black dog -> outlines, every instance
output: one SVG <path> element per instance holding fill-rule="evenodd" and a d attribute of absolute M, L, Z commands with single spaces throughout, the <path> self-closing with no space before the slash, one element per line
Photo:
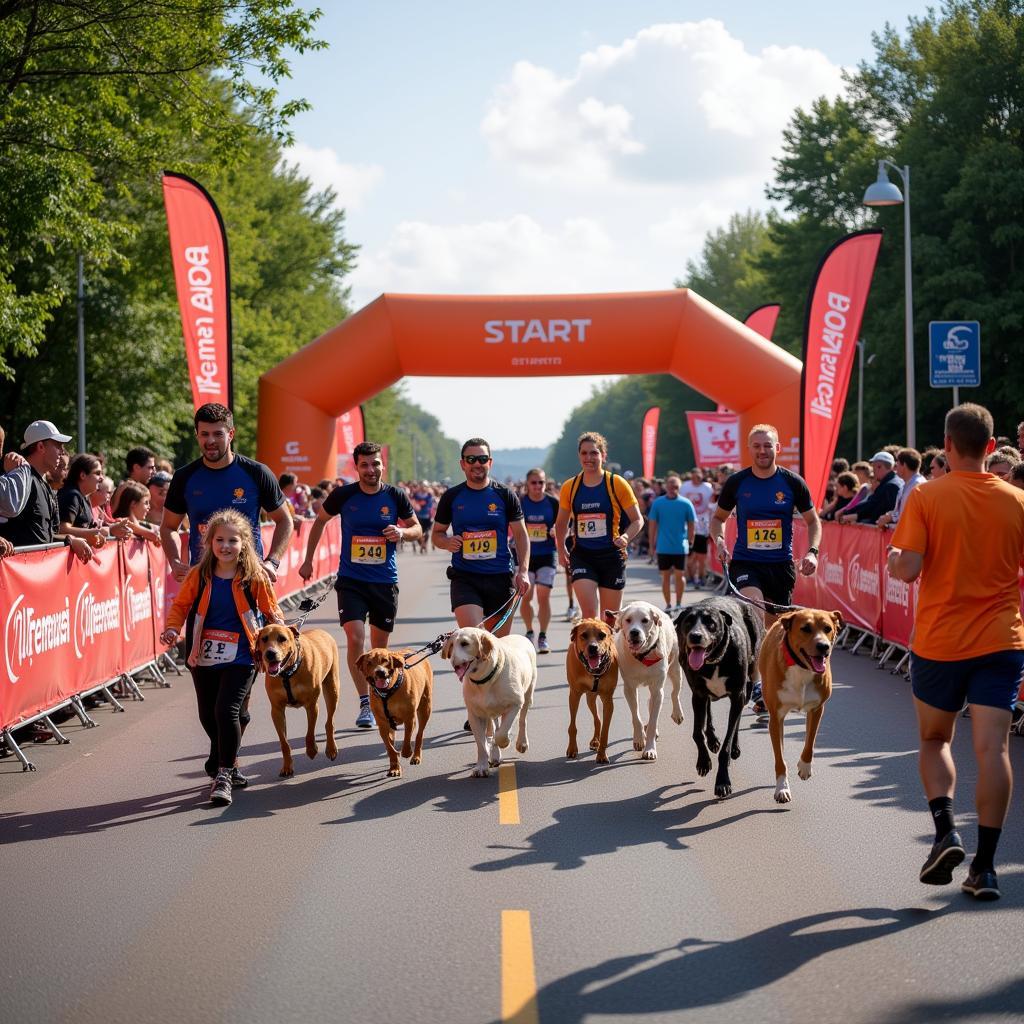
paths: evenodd
<path fill-rule="evenodd" d="M 703 777 L 711 771 L 711 755 L 721 748 L 711 720 L 710 702 L 727 696 L 730 702 L 728 725 L 719 756 L 715 787 L 715 797 L 724 798 L 732 793 L 728 761 L 739 757 L 738 728 L 743 707 L 750 698 L 758 651 L 765 629 L 755 610 L 749 605 L 729 597 L 709 597 L 690 608 L 678 617 L 675 624 L 679 640 L 680 660 L 691 690 L 694 715 L 693 738 L 698 751 L 696 770 Z"/>

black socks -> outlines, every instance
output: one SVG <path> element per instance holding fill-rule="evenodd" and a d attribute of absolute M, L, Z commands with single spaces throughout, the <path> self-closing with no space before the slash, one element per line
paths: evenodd
<path fill-rule="evenodd" d="M 929 808 L 934 820 L 935 830 L 935 841 L 939 842 L 954 829 L 953 809 L 953 800 L 949 797 L 938 797 L 929 801 Z"/>
<path fill-rule="evenodd" d="M 994 870 L 994 855 L 1001 833 L 1001 828 L 988 827 L 978 825 L 978 837 L 977 850 L 971 866 L 972 870 L 978 872 L 988 872 Z"/>
<path fill-rule="evenodd" d="M 369 695 L 362 695 L 359 699 L 361 708 L 369 707 Z"/>

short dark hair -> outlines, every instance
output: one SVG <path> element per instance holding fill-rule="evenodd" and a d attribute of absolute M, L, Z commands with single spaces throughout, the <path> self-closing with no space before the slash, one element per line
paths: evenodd
<path fill-rule="evenodd" d="M 541 476 L 546 478 L 546 474 L 544 469 L 540 467 L 536 467 L 528 470 L 525 477 L 527 481 L 534 476 Z"/>
<path fill-rule="evenodd" d="M 196 431 L 200 422 L 211 424 L 223 422 L 229 429 L 233 427 L 233 415 L 230 409 L 219 403 L 206 403 L 198 408 L 194 415 L 194 424 Z"/>
<path fill-rule="evenodd" d="M 466 441 L 462 446 L 460 454 L 460 458 L 464 457 L 467 449 L 473 447 L 486 447 L 489 457 L 491 454 L 491 445 L 484 439 L 477 436 Z"/>
<path fill-rule="evenodd" d="M 133 468 L 137 466 L 144 466 L 152 458 L 155 463 L 156 456 L 155 452 L 145 446 L 139 446 L 129 450 L 126 455 L 126 471 L 129 476 Z"/>
<path fill-rule="evenodd" d="M 856 491 L 859 487 L 859 481 L 855 473 L 848 471 L 844 471 L 837 476 L 836 480 L 836 484 L 846 486 L 848 489 Z"/>
<path fill-rule="evenodd" d="M 1012 480 L 1020 481 L 1024 481 L 1024 462 L 1020 462 L 1012 467 L 1010 476 Z"/>
<path fill-rule="evenodd" d="M 922 458 L 921 454 L 915 448 L 905 448 L 900 450 L 895 460 L 911 471 L 916 472 L 920 469 Z"/>
<path fill-rule="evenodd" d="M 850 464 L 846 458 L 837 458 L 833 460 L 831 468 L 833 473 L 838 474 L 848 471 L 850 468 Z"/>
<path fill-rule="evenodd" d="M 945 434 L 959 453 L 965 457 L 975 459 L 983 457 L 994 430 L 994 421 L 989 411 L 981 405 L 970 403 L 963 403 L 947 413 L 945 420 Z"/>
<path fill-rule="evenodd" d="M 129 480 L 121 483 L 116 506 L 112 510 L 112 514 L 116 519 L 129 515 L 132 504 L 150 495 L 146 486 L 134 481 Z"/>
<path fill-rule="evenodd" d="M 278 484 L 282 489 L 288 486 L 295 484 L 297 481 L 297 477 L 294 473 L 286 472 L 279 475 Z"/>
<path fill-rule="evenodd" d="M 603 459 L 607 459 L 608 451 L 608 444 L 606 438 L 601 434 L 595 431 L 588 431 L 583 433 L 578 437 L 577 446 L 578 453 L 585 442 L 593 443 L 602 454 Z"/>
<path fill-rule="evenodd" d="M 371 457 L 382 452 L 382 447 L 379 443 L 368 441 L 363 441 L 355 446 L 353 450 L 353 457 L 356 463 L 361 456 L 366 456 Z"/>
<path fill-rule="evenodd" d="M 81 476 L 90 474 L 97 468 L 101 466 L 100 460 L 94 455 L 87 453 L 82 453 L 75 456 L 70 463 L 66 480 L 66 484 L 74 488 L 78 488 Z"/>
<path fill-rule="evenodd" d="M 326 495 L 325 489 L 319 486 L 315 486 L 310 489 L 310 498 L 313 500 L 323 499 Z"/>

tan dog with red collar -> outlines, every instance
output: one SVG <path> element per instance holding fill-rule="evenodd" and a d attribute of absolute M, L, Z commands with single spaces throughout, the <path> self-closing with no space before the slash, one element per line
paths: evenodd
<path fill-rule="evenodd" d="M 569 708 L 570 720 L 568 732 L 569 742 L 566 754 L 567 759 L 575 759 L 578 754 L 576 719 L 580 701 L 585 696 L 593 719 L 594 731 L 589 747 L 597 752 L 596 764 L 608 764 L 607 744 L 614 703 L 613 699 L 618 680 L 617 654 L 611 627 L 600 619 L 588 618 L 580 621 L 572 629 L 566 659 L 566 671 L 569 690 Z M 600 717 L 597 710 L 598 696 L 603 703 Z"/>
<path fill-rule="evenodd" d="M 844 622 L 839 611 L 830 612 L 814 609 L 803 609 L 783 614 L 769 629 L 762 643 L 758 660 L 762 683 L 762 693 L 769 717 L 769 729 L 775 760 L 776 785 L 774 798 L 777 803 L 788 803 L 792 799 L 783 752 L 784 717 L 791 711 L 804 712 L 807 720 L 804 747 L 797 765 L 798 776 L 803 780 L 811 779 L 814 741 L 832 686 L 829 657 Z"/>

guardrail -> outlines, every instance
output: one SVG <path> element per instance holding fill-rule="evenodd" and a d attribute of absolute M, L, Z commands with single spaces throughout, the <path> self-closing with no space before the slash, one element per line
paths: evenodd
<path fill-rule="evenodd" d="M 11 730 L 42 720 L 60 742 L 68 742 L 49 716 L 69 707 L 88 728 L 96 725 L 83 704 L 83 698 L 102 690 L 116 712 L 124 710 L 110 688 L 119 681 L 134 699 L 144 699 L 136 677 L 144 675 L 159 685 L 167 685 L 161 662 L 167 655 L 159 641 L 166 609 L 178 590 L 160 546 L 136 538 L 95 549 L 91 561 L 82 564 L 64 544 L 32 546 L 0 561 L 0 624 L 3 630 L 0 664 L 0 735 L 26 771 L 35 769 L 13 738 Z M 299 520 L 274 587 L 280 601 L 292 597 L 335 572 L 340 553 L 340 525 L 337 519 L 328 524 L 318 548 L 312 581 L 307 585 L 297 573 L 304 557 L 307 522 Z M 274 526 L 266 526 L 262 537 L 268 546 Z"/>

